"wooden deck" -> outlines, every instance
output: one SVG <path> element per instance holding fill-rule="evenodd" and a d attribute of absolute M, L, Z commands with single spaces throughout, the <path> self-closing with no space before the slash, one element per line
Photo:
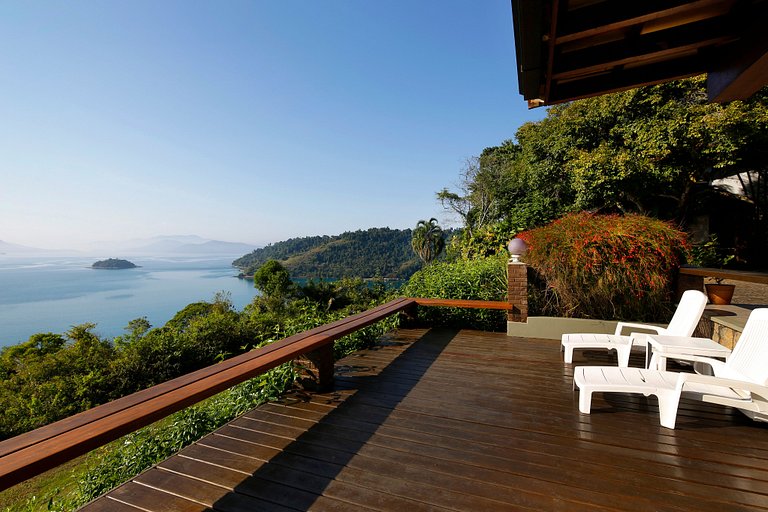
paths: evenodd
<path fill-rule="evenodd" d="M 768 428 L 726 408 L 683 401 L 676 431 L 660 428 L 655 399 L 624 395 L 594 396 L 592 415 L 580 415 L 571 382 L 571 367 L 562 363 L 558 342 L 507 337 L 503 334 L 463 330 L 401 330 L 384 339 L 380 348 L 355 354 L 339 363 L 334 393 L 288 397 L 283 404 L 268 404 L 250 412 L 86 507 L 87 512 L 112 511 L 396 510 L 400 512 L 426 510 L 538 510 L 707 511 L 768 510 Z M 575 352 L 574 364 L 613 364 L 615 357 L 599 351 Z"/>

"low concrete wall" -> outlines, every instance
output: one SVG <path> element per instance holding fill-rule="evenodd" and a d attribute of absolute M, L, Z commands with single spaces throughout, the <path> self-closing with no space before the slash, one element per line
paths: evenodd
<path fill-rule="evenodd" d="M 508 322 L 507 327 L 507 335 L 512 336 L 551 339 L 561 340 L 562 333 L 613 333 L 616 327 L 617 321 L 550 317 L 528 317 L 527 322 Z"/>
<path fill-rule="evenodd" d="M 507 322 L 507 336 L 539 338 L 560 340 L 562 335 L 566 333 L 614 333 L 617 321 L 552 317 L 528 317 L 527 322 Z M 732 349 L 735 345 L 752 308 L 746 308 L 732 305 L 724 306 L 708 305 L 704 312 L 698 326 L 693 335 L 712 339 L 727 347 Z M 632 331 L 643 332 L 643 329 L 631 329 Z M 621 334 L 629 334 L 628 328 Z"/>

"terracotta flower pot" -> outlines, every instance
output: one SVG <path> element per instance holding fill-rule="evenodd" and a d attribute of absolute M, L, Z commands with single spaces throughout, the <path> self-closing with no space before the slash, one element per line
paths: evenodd
<path fill-rule="evenodd" d="M 735 285 L 731 284 L 719 284 L 711 283 L 709 284 L 705 284 L 707 295 L 712 304 L 721 305 L 725 305 L 730 304 L 734 293 Z"/>

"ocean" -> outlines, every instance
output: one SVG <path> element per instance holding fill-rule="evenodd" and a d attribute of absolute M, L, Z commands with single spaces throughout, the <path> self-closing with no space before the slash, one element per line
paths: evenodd
<path fill-rule="evenodd" d="M 0 347 L 26 341 L 32 334 L 42 332 L 65 333 L 71 326 L 87 322 L 97 323 L 94 333 L 111 338 L 124 334 L 128 321 L 145 316 L 154 328 L 161 326 L 186 305 L 199 301 L 211 301 L 217 292 L 228 292 L 235 307 L 240 310 L 258 294 L 251 281 L 237 279 L 238 271 L 230 265 L 237 256 L 226 257 L 128 258 L 141 268 L 115 270 L 93 269 L 89 266 L 100 258 L 70 257 L 50 257 L 26 258 L 0 255 Z"/>

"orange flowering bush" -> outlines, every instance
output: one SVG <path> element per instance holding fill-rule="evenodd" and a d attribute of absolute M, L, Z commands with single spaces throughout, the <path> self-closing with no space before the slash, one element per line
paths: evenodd
<path fill-rule="evenodd" d="M 598 215 L 584 212 L 568 215 L 546 226 L 517 234 L 530 247 L 524 259 L 539 275 L 540 282 L 532 291 L 531 306 L 538 309 L 538 314 L 574 317 L 655 321 L 668 321 L 673 278 L 677 269 L 690 249 L 685 233 L 666 222 L 640 215 Z"/>

